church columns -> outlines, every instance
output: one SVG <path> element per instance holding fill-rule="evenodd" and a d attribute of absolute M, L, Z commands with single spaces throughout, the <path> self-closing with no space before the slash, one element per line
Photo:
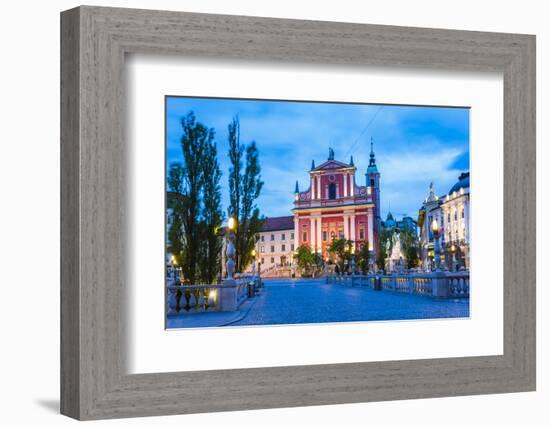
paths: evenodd
<path fill-rule="evenodd" d="M 344 211 L 343 215 L 344 223 L 344 238 L 347 240 L 351 240 L 355 242 L 356 238 L 355 237 L 355 229 L 355 211 L 351 210 L 347 211 Z"/>
<path fill-rule="evenodd" d="M 345 212 L 343 216 L 344 222 L 344 238 L 348 240 L 349 240 L 349 215 L 346 213 Z"/>
<path fill-rule="evenodd" d="M 301 243 L 300 241 L 301 239 L 299 227 L 299 217 L 300 216 L 296 215 L 294 217 L 294 238 L 295 250 L 299 247 Z"/>
<path fill-rule="evenodd" d="M 368 233 L 368 247 L 369 251 L 372 251 L 374 247 L 374 243 L 373 222 L 373 213 L 372 209 L 368 209 L 367 213 Z"/>
<path fill-rule="evenodd" d="M 343 174 L 343 197 L 347 197 L 348 195 L 348 174 Z"/>
<path fill-rule="evenodd" d="M 321 214 L 312 214 L 310 217 L 310 247 L 313 252 L 321 253 L 322 245 L 322 231 Z"/>
<path fill-rule="evenodd" d="M 355 218 L 355 213 L 353 213 L 350 217 L 351 228 L 350 233 L 350 241 L 351 239 L 354 243 L 356 241 Z M 355 243 L 354 246 L 355 248 Z"/>
<path fill-rule="evenodd" d="M 311 199 L 314 200 L 316 199 L 316 185 L 315 187 L 316 180 L 315 176 L 312 176 L 311 178 L 311 182 L 310 186 L 311 190 Z"/>
<path fill-rule="evenodd" d="M 315 234 L 316 226 L 316 222 L 314 217 L 310 215 L 310 231 L 309 235 L 310 247 L 313 252 L 315 251 L 315 246 L 316 232 Z"/>
<path fill-rule="evenodd" d="M 317 225 L 316 236 L 316 252 L 322 254 L 322 220 L 320 215 L 316 220 Z"/>
<path fill-rule="evenodd" d="M 318 176 L 316 182 L 317 180 L 317 197 L 315 198 L 321 199 L 321 176 Z"/>

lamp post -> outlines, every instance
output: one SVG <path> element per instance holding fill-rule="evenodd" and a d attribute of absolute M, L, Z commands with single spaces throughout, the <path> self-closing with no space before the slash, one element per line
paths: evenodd
<path fill-rule="evenodd" d="M 234 217 L 230 217 L 228 221 L 228 232 L 226 253 L 227 259 L 226 263 L 227 279 L 233 279 L 235 270 L 235 260 L 234 262 L 235 255 L 234 236 L 234 232 L 236 225 L 236 221 Z"/>
<path fill-rule="evenodd" d="M 439 227 L 438 223 L 436 219 L 434 219 L 431 225 L 432 230 L 434 238 L 434 257 L 435 271 L 437 272 L 441 271 L 440 268 L 440 257 L 439 236 Z"/>
<path fill-rule="evenodd" d="M 252 261 L 252 267 L 251 265 L 252 272 L 252 276 L 254 277 L 256 273 L 256 253 L 255 249 L 252 249 L 251 253 Z"/>
<path fill-rule="evenodd" d="M 456 259 L 455 255 L 456 251 L 456 248 L 454 244 L 452 244 L 450 249 L 451 249 L 452 258 L 452 262 L 451 267 L 453 272 L 456 271 Z"/>

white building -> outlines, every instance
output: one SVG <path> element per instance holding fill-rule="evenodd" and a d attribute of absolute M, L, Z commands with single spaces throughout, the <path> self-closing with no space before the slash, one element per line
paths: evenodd
<path fill-rule="evenodd" d="M 261 230 L 256 247 L 257 258 L 261 266 L 261 271 L 266 274 L 270 271 L 291 267 L 293 262 L 293 256 L 295 249 L 295 241 L 294 220 L 294 216 L 278 217 L 266 218 Z"/>
<path fill-rule="evenodd" d="M 442 249 L 444 250 L 447 266 L 450 271 L 462 267 L 469 269 L 470 263 L 469 255 L 470 241 L 469 216 L 470 208 L 470 193 L 469 172 L 460 175 L 459 179 L 444 198 L 441 204 L 441 208 L 443 215 L 444 244 Z"/>
<path fill-rule="evenodd" d="M 470 263 L 469 256 L 470 252 L 469 247 L 470 238 L 469 225 L 470 190 L 469 179 L 469 171 L 460 175 L 457 181 L 446 195 L 438 197 L 435 193 L 433 184 L 430 185 L 429 193 L 419 211 L 418 225 L 420 230 L 420 253 L 423 269 L 428 270 L 433 269 L 434 249 L 434 238 L 432 228 L 433 220 L 437 221 L 439 227 L 441 254 L 441 261 L 444 268 L 453 271 L 463 268 L 469 269 Z"/>

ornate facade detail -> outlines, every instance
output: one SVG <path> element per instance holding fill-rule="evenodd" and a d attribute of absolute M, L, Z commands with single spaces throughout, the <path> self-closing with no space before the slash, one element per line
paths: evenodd
<path fill-rule="evenodd" d="M 302 192 L 296 191 L 293 213 L 294 217 L 294 231 L 296 247 L 307 244 L 313 251 L 322 255 L 325 260 L 328 254 L 327 247 L 333 239 L 343 238 L 353 241 L 355 250 L 360 250 L 364 245 L 368 245 L 369 250 L 374 252 L 378 245 L 378 236 L 380 224 L 380 212 L 379 208 L 380 194 L 380 176 L 375 163 L 374 152 L 371 145 L 371 157 L 367 171 L 365 185 L 358 185 L 356 181 L 356 173 L 357 169 L 351 156 L 349 164 L 336 160 L 334 150 L 330 149 L 327 161 L 309 171 L 309 188 Z"/>

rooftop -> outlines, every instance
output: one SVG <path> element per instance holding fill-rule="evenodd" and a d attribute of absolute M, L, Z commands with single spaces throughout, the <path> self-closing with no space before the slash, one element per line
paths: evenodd
<path fill-rule="evenodd" d="M 283 230 L 289 230 L 294 229 L 294 216 L 284 216 L 280 217 L 275 217 L 265 218 L 261 231 L 264 232 Z"/>

